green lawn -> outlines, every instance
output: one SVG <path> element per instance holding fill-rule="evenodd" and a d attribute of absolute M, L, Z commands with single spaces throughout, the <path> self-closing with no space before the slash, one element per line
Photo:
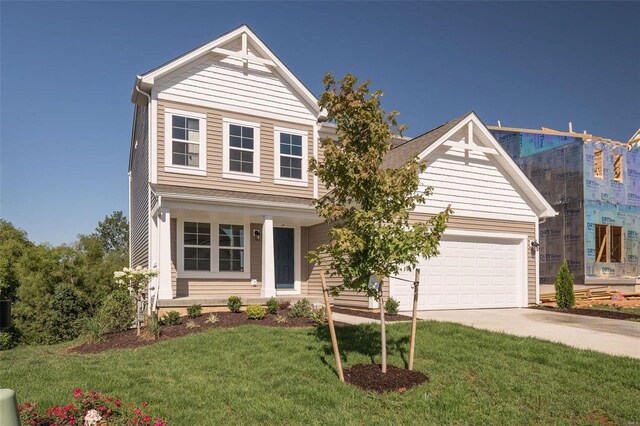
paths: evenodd
<path fill-rule="evenodd" d="M 326 330 L 279 328 L 248 326 L 235 329 L 216 329 L 135 350 L 122 350 L 87 356 L 60 354 L 65 345 L 49 347 L 24 347 L 0 353 L 0 386 L 16 389 L 20 402 L 35 400 L 46 406 L 69 402 L 73 388 L 94 389 L 131 402 L 149 402 L 151 411 L 177 425 L 248 424 L 497 424 L 597 424 L 604 419 L 625 425 L 640 421 L 640 361 L 578 350 L 555 344 L 483 331 L 447 323 L 421 322 L 418 327 L 416 368 L 430 376 L 430 381 L 405 393 L 380 395 L 363 391 L 338 381 Z M 338 328 L 338 334 L 345 365 L 368 362 L 377 354 L 379 333 L 376 326 Z M 402 367 L 407 359 L 409 323 L 388 326 L 390 363 Z"/>
<path fill-rule="evenodd" d="M 601 305 L 595 305 L 588 307 L 589 309 L 602 310 L 612 311 L 619 312 L 635 314 L 640 314 L 640 308 L 631 308 L 627 307 L 618 309 L 616 306 L 603 304 Z"/>

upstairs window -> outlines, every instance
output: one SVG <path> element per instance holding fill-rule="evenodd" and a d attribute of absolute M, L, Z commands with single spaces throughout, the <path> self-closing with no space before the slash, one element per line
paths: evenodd
<path fill-rule="evenodd" d="M 191 112 L 165 109 L 165 171 L 171 172 L 202 175 L 206 174 L 205 166 L 206 162 L 206 115 Z"/>
<path fill-rule="evenodd" d="M 307 186 L 308 178 L 307 164 L 308 162 L 307 152 L 308 148 L 308 137 L 305 131 L 276 128 L 274 135 L 275 148 L 274 150 L 275 158 L 274 177 L 276 183 L 300 186 Z"/>
<path fill-rule="evenodd" d="M 614 157 L 614 181 L 621 182 L 623 182 L 623 158 L 622 154 L 615 154 Z"/>
<path fill-rule="evenodd" d="M 604 177 L 604 159 L 603 150 L 596 149 L 594 152 L 594 177 L 596 178 L 603 179 Z"/>
<path fill-rule="evenodd" d="M 223 136 L 224 142 L 223 157 L 223 177 L 255 181 L 259 181 L 260 160 L 259 155 L 259 140 L 260 126 L 256 123 L 252 123 L 229 119 L 224 119 L 224 127 Z"/>

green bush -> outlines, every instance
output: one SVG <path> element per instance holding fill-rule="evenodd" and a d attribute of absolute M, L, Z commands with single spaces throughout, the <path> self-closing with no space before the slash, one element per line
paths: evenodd
<path fill-rule="evenodd" d="M 64 283 L 56 286 L 51 301 L 49 317 L 50 332 L 54 341 L 64 341 L 71 340 L 79 336 L 82 332 L 86 306 L 86 301 L 75 288 L 73 285 Z"/>
<path fill-rule="evenodd" d="M 169 326 L 173 326 L 181 324 L 181 322 L 180 313 L 176 311 L 168 311 L 163 315 L 162 319 L 162 323 L 165 325 Z"/>
<path fill-rule="evenodd" d="M 187 308 L 187 314 L 189 318 L 194 319 L 202 315 L 202 306 L 199 304 L 195 304 L 190 306 Z"/>
<path fill-rule="evenodd" d="M 327 321 L 326 311 L 324 307 L 320 308 L 316 308 L 312 309 L 310 314 L 309 317 L 317 326 L 321 326 L 325 324 Z"/>
<path fill-rule="evenodd" d="M 90 343 L 96 343 L 101 342 L 105 340 L 104 336 L 106 333 L 105 324 L 101 319 L 96 316 L 85 319 L 84 325 L 84 335 Z"/>
<path fill-rule="evenodd" d="M 291 306 L 289 316 L 294 317 L 309 317 L 312 310 L 312 306 L 309 300 L 305 298 L 303 298 Z"/>
<path fill-rule="evenodd" d="M 395 299 L 393 297 L 389 297 L 386 301 L 384 305 L 385 310 L 386 314 L 391 315 L 397 315 L 399 311 L 399 307 L 400 303 Z"/>
<path fill-rule="evenodd" d="M 275 314 L 277 313 L 279 308 L 280 308 L 280 304 L 276 298 L 274 297 L 269 298 L 266 303 L 267 311 L 271 314 Z"/>
<path fill-rule="evenodd" d="M 10 331 L 0 331 L 0 351 L 8 350 L 14 348 L 17 344 L 17 340 L 15 334 Z"/>
<path fill-rule="evenodd" d="M 290 308 L 291 302 L 288 300 L 284 300 L 286 301 L 281 301 L 279 305 L 279 309 L 282 310 L 286 310 Z"/>
<path fill-rule="evenodd" d="M 566 260 L 565 259 L 557 274 L 555 284 L 555 289 L 556 303 L 559 308 L 570 308 L 575 305 L 574 282 L 574 276 L 571 274 Z"/>
<path fill-rule="evenodd" d="M 264 319 L 267 310 L 264 306 L 255 304 L 256 305 L 249 305 L 246 310 L 247 317 L 250 319 L 259 320 Z"/>
<path fill-rule="evenodd" d="M 97 315 L 98 320 L 102 322 L 105 333 L 110 333 L 126 331 L 132 326 L 135 316 L 135 307 L 133 299 L 127 290 L 119 289 L 114 291 L 106 297 L 99 309 Z"/>
<path fill-rule="evenodd" d="M 152 314 L 146 317 L 146 326 L 143 332 L 144 332 L 145 336 L 151 339 L 157 340 L 161 334 L 161 322 L 157 315 L 158 314 Z"/>
<path fill-rule="evenodd" d="M 236 313 L 240 312 L 240 309 L 242 305 L 242 301 L 240 297 L 236 296 L 232 296 L 228 298 L 228 300 L 227 305 L 230 311 Z"/>

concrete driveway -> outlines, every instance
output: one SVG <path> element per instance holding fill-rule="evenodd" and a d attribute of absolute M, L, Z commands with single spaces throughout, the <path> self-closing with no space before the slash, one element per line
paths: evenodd
<path fill-rule="evenodd" d="M 521 308 L 519 309 L 493 309 L 442 311 L 420 311 L 417 316 L 422 319 L 452 322 L 487 330 L 502 332 L 519 336 L 537 338 L 560 343 L 582 349 L 588 349 L 614 355 L 627 356 L 640 359 L 640 322 L 621 320 L 616 320 L 578 315 L 547 312 L 531 309 Z"/>

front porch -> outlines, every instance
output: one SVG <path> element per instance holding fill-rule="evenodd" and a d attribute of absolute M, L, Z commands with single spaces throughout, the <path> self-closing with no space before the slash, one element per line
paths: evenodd
<path fill-rule="evenodd" d="M 321 302 L 321 292 L 309 288 L 309 275 L 312 269 L 306 258 L 309 248 L 309 228 L 321 222 L 312 207 L 299 202 L 287 208 L 275 205 L 239 205 L 231 200 L 212 202 L 198 202 L 177 200 L 166 195 L 158 198 L 158 206 L 152 218 L 151 229 L 151 265 L 158 269 L 159 274 L 150 287 L 150 309 L 184 307 L 194 304 L 211 307 L 225 306 L 229 296 L 240 296 L 244 303 L 264 303 L 270 296 L 294 301 L 305 296 L 316 302 Z"/>

